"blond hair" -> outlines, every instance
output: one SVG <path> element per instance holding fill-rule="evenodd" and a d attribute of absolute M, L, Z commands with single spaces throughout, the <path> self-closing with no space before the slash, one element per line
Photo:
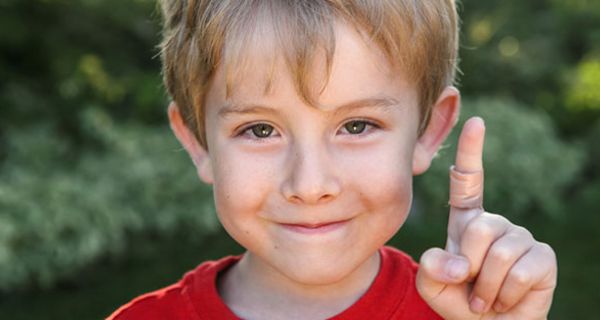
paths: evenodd
<path fill-rule="evenodd" d="M 356 28 L 380 47 L 392 66 L 401 68 L 417 86 L 421 116 L 420 133 L 424 129 L 430 117 L 431 107 L 445 86 L 453 84 L 457 64 L 458 30 L 455 0 L 216 0 L 160 0 L 164 17 L 163 40 L 161 47 L 164 81 L 169 93 L 181 111 L 187 126 L 193 130 L 202 146 L 206 147 L 204 128 L 204 99 L 214 72 L 220 64 L 227 66 L 244 60 L 244 48 L 256 41 L 255 35 L 265 28 L 269 29 L 290 70 L 298 93 L 308 103 L 314 102 L 309 86 L 311 64 L 316 55 L 324 52 L 328 75 L 330 70 L 335 46 L 334 24 L 340 19 Z M 227 75 L 227 90 L 231 90 L 233 76 Z"/>

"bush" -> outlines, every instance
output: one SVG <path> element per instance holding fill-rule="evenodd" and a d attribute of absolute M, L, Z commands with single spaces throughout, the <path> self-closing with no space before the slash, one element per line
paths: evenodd
<path fill-rule="evenodd" d="M 199 235 L 214 230 L 217 225 L 213 207 L 211 189 L 199 183 L 191 162 L 166 127 L 153 128 L 136 125 L 115 125 L 106 114 L 94 109 L 83 113 L 81 125 L 92 139 L 85 140 L 94 147 L 77 148 L 66 143 L 54 128 L 39 126 L 25 130 L 8 130 L 5 159 L 0 168 L 0 291 L 30 286 L 47 287 L 87 265 L 101 257 L 118 255 L 126 245 L 130 236 L 143 233 L 164 236 L 187 228 Z"/>
<path fill-rule="evenodd" d="M 454 161 L 457 137 L 465 120 L 474 115 L 480 115 L 486 122 L 486 138 L 484 150 L 485 185 L 484 200 L 486 210 L 497 212 L 512 218 L 521 218 L 527 216 L 535 216 L 539 218 L 558 217 L 563 214 L 562 201 L 565 190 L 576 180 L 584 162 L 583 153 L 579 145 L 562 142 L 555 133 L 550 118 L 543 113 L 525 108 L 512 101 L 481 98 L 483 99 L 464 101 L 462 119 L 450 136 L 448 146 L 440 151 L 438 158 L 433 163 L 428 173 L 421 177 L 417 177 L 415 183 L 417 203 L 423 205 L 426 210 L 436 212 L 447 206 L 448 192 L 448 168 Z"/>
<path fill-rule="evenodd" d="M 587 166 L 586 165 L 587 170 L 588 178 L 600 180 L 600 148 L 598 147 L 600 139 L 600 119 L 598 119 L 593 127 L 592 126 L 586 138 L 587 152 L 589 154 Z"/>

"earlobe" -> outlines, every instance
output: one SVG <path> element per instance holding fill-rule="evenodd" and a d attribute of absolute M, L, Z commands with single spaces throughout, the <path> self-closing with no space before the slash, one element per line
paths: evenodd
<path fill-rule="evenodd" d="M 427 151 L 423 148 L 421 144 L 417 141 L 413 155 L 413 175 L 418 175 L 424 173 L 429 167 L 432 159 Z"/>
<path fill-rule="evenodd" d="M 168 108 L 168 115 L 171 128 L 176 137 L 187 152 L 191 158 L 196 168 L 198 174 L 202 181 L 209 184 L 213 184 L 213 175 L 211 161 L 207 151 L 201 146 L 196 137 L 184 122 L 178 106 L 172 101 Z"/>
<path fill-rule="evenodd" d="M 449 86 L 445 88 L 432 108 L 431 113 L 431 117 L 425 130 L 419 138 L 416 143 L 413 155 L 413 175 L 418 175 L 424 173 L 429 167 L 438 150 L 456 123 L 458 118 L 460 106 L 460 95 L 458 90 L 454 86 Z"/>

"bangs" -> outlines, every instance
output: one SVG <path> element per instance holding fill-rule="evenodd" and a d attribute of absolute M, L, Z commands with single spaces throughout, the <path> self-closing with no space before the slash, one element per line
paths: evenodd
<path fill-rule="evenodd" d="M 213 73 L 217 66 L 222 66 L 226 75 L 226 96 L 231 94 L 248 68 L 258 62 L 263 62 L 271 68 L 264 70 L 265 78 L 264 92 L 268 93 L 272 88 L 274 69 L 281 58 L 289 70 L 298 95 L 308 104 L 315 106 L 318 94 L 324 90 L 330 75 L 335 48 L 335 25 L 341 21 L 349 24 L 370 43 L 381 49 L 392 67 L 404 70 L 408 78 L 420 86 L 424 76 L 423 72 L 428 61 L 424 60 L 423 52 L 433 48 L 423 48 L 424 22 L 418 20 L 428 17 L 415 6 L 400 2 L 382 0 L 376 1 L 366 1 L 361 4 L 338 0 L 306 0 L 302 1 L 262 0 L 239 1 L 223 0 L 218 2 L 209 22 L 204 45 L 208 45 L 212 54 Z M 324 58 L 324 65 L 322 69 L 314 68 L 317 58 Z M 320 78 L 310 74 L 316 71 L 323 72 L 326 77 Z M 324 79 L 322 83 L 315 84 L 314 79 Z M 420 102 L 429 101 L 428 97 L 421 97 Z"/>
<path fill-rule="evenodd" d="M 228 98 L 250 67 L 259 63 L 270 67 L 266 70 L 261 70 L 265 75 L 264 92 L 268 93 L 272 88 L 274 74 L 277 64 L 283 62 L 291 74 L 295 88 L 301 98 L 307 103 L 314 106 L 316 102 L 315 93 L 320 93 L 326 86 L 330 75 L 335 48 L 335 35 L 334 26 L 337 20 L 335 15 L 329 7 L 324 5 L 326 1 L 301 1 L 296 5 L 291 6 L 282 1 L 240 1 L 240 7 L 233 12 L 234 16 L 227 20 L 234 22 L 228 27 L 220 56 L 220 63 L 226 74 L 226 94 Z M 317 70 L 325 73 L 324 81 L 315 87 L 313 80 L 318 78 L 311 74 Z M 317 57 L 324 57 L 325 71 L 314 68 Z"/>
<path fill-rule="evenodd" d="M 226 79 L 226 93 L 229 97 L 242 77 L 256 61 L 266 65 L 264 90 L 266 94 L 272 89 L 276 67 L 282 63 L 288 68 L 298 94 L 307 104 L 315 106 L 316 98 L 326 87 L 331 71 L 335 47 L 335 25 L 341 21 L 356 29 L 369 45 L 377 46 L 384 54 L 394 71 L 400 71 L 418 87 L 421 123 L 418 131 L 423 131 L 430 117 L 431 107 L 445 86 L 453 84 L 457 64 L 458 34 L 456 10 L 454 0 L 428 1 L 412 0 L 201 0 L 161 0 L 165 20 L 161 50 L 164 81 L 171 96 L 180 108 L 188 126 L 194 130 L 200 142 L 204 147 L 204 98 L 217 67 L 224 67 Z M 318 79 L 323 79 L 321 83 L 314 83 Z M 320 72 L 317 77 L 311 72 Z"/>

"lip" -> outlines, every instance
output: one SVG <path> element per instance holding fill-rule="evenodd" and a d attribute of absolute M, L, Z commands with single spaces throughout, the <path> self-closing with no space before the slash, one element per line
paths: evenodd
<path fill-rule="evenodd" d="M 314 224 L 287 224 L 285 223 L 279 224 L 284 227 L 284 228 L 294 232 L 305 234 L 319 234 L 331 232 L 340 228 L 341 228 L 348 223 L 350 219 L 345 220 L 329 222 Z"/>

